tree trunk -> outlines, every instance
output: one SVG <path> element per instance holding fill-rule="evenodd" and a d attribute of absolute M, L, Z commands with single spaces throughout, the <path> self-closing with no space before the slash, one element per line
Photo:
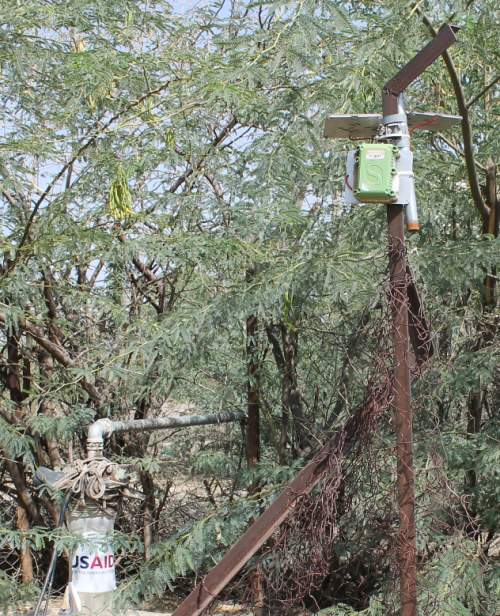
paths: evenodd
<path fill-rule="evenodd" d="M 247 397 L 248 419 L 248 429 L 247 433 L 248 441 L 248 464 L 250 469 L 260 462 L 260 412 L 256 384 L 258 377 L 258 371 L 254 360 L 256 349 L 256 343 L 255 336 L 257 332 L 258 324 L 257 317 L 252 315 L 247 318 L 246 326 L 247 340 L 246 349 L 248 365 Z M 255 267 L 251 266 L 247 268 L 246 277 L 247 282 L 250 283 L 255 275 Z M 251 494 L 257 489 L 257 485 L 252 485 L 249 489 Z"/>
<path fill-rule="evenodd" d="M 152 553 L 152 546 L 154 542 L 155 520 L 156 501 L 155 496 L 155 488 L 153 479 L 148 471 L 142 471 L 140 475 L 142 489 L 146 499 L 143 506 L 143 529 L 144 551 L 144 557 L 146 561 L 150 560 Z M 142 398 L 137 405 L 137 409 L 134 415 L 134 419 L 142 419 L 146 418 L 149 400 L 146 398 Z M 145 457 L 149 437 L 145 435 L 138 435 L 138 439 L 142 437 L 143 440 L 138 441 L 136 448 L 139 456 Z"/>
<path fill-rule="evenodd" d="M 286 445 L 288 441 L 288 428 L 290 413 L 293 417 L 299 456 L 307 456 L 312 450 L 309 430 L 302 409 L 301 397 L 297 382 L 296 358 L 298 347 L 298 332 L 288 329 L 286 325 L 282 323 L 280 327 L 282 335 L 283 351 L 272 325 L 266 327 L 266 333 L 272 349 L 277 366 L 282 375 L 282 420 L 280 442 L 280 459 L 286 464 L 287 456 Z"/>
<path fill-rule="evenodd" d="M 141 483 L 143 492 L 146 496 L 146 500 L 144 501 L 143 518 L 144 557 L 146 561 L 150 560 L 152 556 L 152 544 L 154 543 L 155 519 L 155 492 L 154 483 L 150 473 L 146 471 L 141 471 Z"/>
<path fill-rule="evenodd" d="M 489 217 L 483 219 L 483 233 L 493 235 L 496 239 L 499 234 L 500 204 L 497 193 L 497 184 L 496 179 L 497 167 L 491 158 L 488 158 L 487 165 L 485 173 L 486 177 L 486 203 L 490 209 Z M 494 308 L 497 304 L 498 299 L 497 284 L 497 266 L 492 267 L 491 275 L 486 275 L 485 280 L 486 298 L 485 307 Z"/>
<path fill-rule="evenodd" d="M 17 495 L 17 526 L 19 531 L 28 531 L 30 527 L 28 513 L 29 512 L 36 525 L 44 525 L 44 522 L 30 494 L 26 484 L 22 460 L 7 460 L 7 466 L 12 479 L 16 487 Z M 20 365 L 19 340 L 16 335 L 10 335 L 7 339 L 8 365 L 8 374 L 7 383 L 11 399 L 16 405 L 18 410 L 15 414 L 19 416 L 20 406 L 27 395 L 22 391 L 20 373 Z M 31 552 L 28 546 L 21 544 L 20 553 L 20 562 L 23 584 L 33 580 L 33 562 Z"/>
<path fill-rule="evenodd" d="M 280 436 L 279 449 L 279 453 L 280 459 L 283 464 L 287 464 L 288 458 L 286 446 L 288 441 L 289 413 L 288 395 L 287 388 L 287 383 L 283 377 L 282 392 L 282 416 Z"/>
<path fill-rule="evenodd" d="M 246 347 L 248 362 L 247 400 L 248 408 L 248 428 L 247 432 L 248 444 L 248 464 L 250 468 L 255 467 L 260 461 L 260 411 L 257 393 L 255 384 L 258 379 L 258 371 L 254 359 L 256 348 L 255 336 L 257 332 L 258 321 L 256 316 L 252 315 L 247 318 L 247 347 Z M 251 576 L 251 584 L 254 603 L 256 610 L 256 615 L 260 615 L 263 605 L 264 593 L 262 577 L 258 570 Z M 254 482 L 248 488 L 249 495 L 255 494 L 258 490 L 258 484 Z M 251 267 L 247 269 L 247 282 L 251 280 L 255 274 L 255 268 Z M 250 524 L 253 524 L 255 520 L 253 515 L 250 520 Z"/>
<path fill-rule="evenodd" d="M 470 394 L 468 405 L 468 416 L 467 433 L 471 435 L 479 434 L 481 430 L 482 411 L 485 395 L 485 390 L 482 389 L 478 391 Z M 476 487 L 477 480 L 474 466 L 466 472 L 466 480 L 468 489 L 471 490 Z M 471 514 L 475 515 L 475 510 Z"/>
<path fill-rule="evenodd" d="M 22 582 L 27 583 L 34 579 L 33 563 L 31 551 L 28 545 L 24 545 L 21 542 L 20 555 L 20 560 L 22 575 Z M 17 526 L 20 531 L 30 531 L 30 526 L 26 510 L 18 500 L 17 513 Z"/>
<path fill-rule="evenodd" d="M 53 437 L 48 436 L 43 438 L 46 450 L 49 457 L 52 468 L 54 468 L 59 465 L 64 465 L 64 461 L 61 456 L 59 449 L 55 440 Z M 39 366 L 41 377 L 48 379 L 54 365 L 52 356 L 46 350 L 41 350 L 39 353 Z M 51 402 L 43 399 L 40 406 L 41 413 L 47 416 L 51 416 L 52 414 Z"/>
<path fill-rule="evenodd" d="M 6 460 L 7 468 L 14 484 L 16 488 L 18 500 L 31 518 L 35 526 L 45 526 L 45 522 L 39 511 L 38 507 L 33 499 L 25 481 L 24 474 L 24 470 L 21 461 L 16 462 L 10 459 L 4 454 Z"/>
<path fill-rule="evenodd" d="M 310 439 L 310 434 L 302 408 L 301 396 L 298 388 L 296 363 L 297 359 L 298 345 L 298 332 L 282 324 L 281 327 L 284 355 L 284 369 L 282 393 L 282 403 L 284 416 L 288 417 L 290 412 L 293 418 L 299 457 L 306 457 L 312 451 L 312 447 Z"/>
<path fill-rule="evenodd" d="M 11 335 L 7 337 L 8 365 L 8 387 L 11 399 L 16 405 L 20 405 L 25 397 L 21 389 L 20 370 L 19 338 L 15 335 Z"/>
<path fill-rule="evenodd" d="M 489 216 L 483 216 L 483 233 L 493 235 L 496 239 L 499 235 L 500 205 L 497 193 L 497 184 L 496 179 L 497 167 L 491 158 L 488 158 L 485 174 L 486 184 L 485 191 L 486 203 L 489 208 Z M 467 433 L 471 435 L 479 434 L 481 430 L 482 410 L 486 394 L 486 388 L 471 393 L 468 403 L 468 414 Z M 486 294 L 483 309 L 490 310 L 496 307 L 498 298 L 497 283 L 497 267 L 493 265 L 491 274 L 486 274 L 484 283 Z M 473 467 L 466 472 L 466 482 L 467 490 L 471 491 L 476 487 L 477 479 L 474 461 Z M 471 515 L 476 516 L 476 505 L 473 501 Z M 489 337 L 488 333 L 483 332 L 483 343 L 485 337 Z"/>
<path fill-rule="evenodd" d="M 259 406 L 255 383 L 258 378 L 258 374 L 257 367 L 254 361 L 255 347 L 255 341 L 254 337 L 257 330 L 257 318 L 253 315 L 247 318 L 247 344 L 248 370 L 247 402 L 248 404 L 248 463 L 251 468 L 260 462 L 260 425 Z"/>

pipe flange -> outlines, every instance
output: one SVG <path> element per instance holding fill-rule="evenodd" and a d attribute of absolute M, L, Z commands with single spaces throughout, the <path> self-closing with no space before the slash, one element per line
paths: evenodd
<path fill-rule="evenodd" d="M 98 450 L 102 450 L 103 446 L 103 439 L 87 439 L 87 450 L 91 450 L 94 451 Z"/>
<path fill-rule="evenodd" d="M 104 443 L 103 439 L 87 439 L 87 459 L 99 458 L 103 456 L 103 451 Z"/>

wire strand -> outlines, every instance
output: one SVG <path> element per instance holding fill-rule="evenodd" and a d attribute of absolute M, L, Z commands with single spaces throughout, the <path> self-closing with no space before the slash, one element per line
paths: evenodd
<path fill-rule="evenodd" d="M 413 127 L 409 132 L 410 136 L 414 130 L 418 128 L 432 123 L 436 121 L 441 116 L 437 115 L 434 118 L 425 122 L 423 122 Z"/>

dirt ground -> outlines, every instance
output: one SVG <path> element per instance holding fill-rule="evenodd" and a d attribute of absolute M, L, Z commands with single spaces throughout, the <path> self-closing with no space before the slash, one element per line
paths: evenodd
<path fill-rule="evenodd" d="M 171 616 L 177 605 L 172 602 L 167 602 L 163 607 L 163 611 L 154 611 L 152 608 L 147 610 L 129 610 L 122 614 L 118 614 L 115 616 Z M 217 606 L 216 611 L 210 616 L 253 616 L 252 612 L 250 612 L 237 605 L 225 604 Z M 52 602 L 47 611 L 47 616 L 58 616 L 61 600 Z M 26 616 L 32 615 L 34 607 L 26 606 Z M 10 616 L 11 612 L 0 612 L 0 616 Z M 156 610 L 161 609 L 157 605 Z M 43 604 L 42 609 L 45 608 Z"/>

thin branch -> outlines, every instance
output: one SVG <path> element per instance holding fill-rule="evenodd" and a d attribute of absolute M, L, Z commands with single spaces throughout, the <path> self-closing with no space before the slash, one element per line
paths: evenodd
<path fill-rule="evenodd" d="M 171 481 L 168 481 L 166 485 L 166 486 L 163 497 L 157 508 L 154 518 L 155 518 L 155 521 L 158 521 L 160 517 L 162 511 L 165 505 L 171 488 L 173 484 Z"/>
<path fill-rule="evenodd" d="M 132 281 L 136 286 L 139 291 L 145 298 L 148 301 L 153 305 L 159 314 L 163 314 L 165 306 L 165 283 L 155 275 L 156 274 L 137 257 L 132 258 L 132 263 L 143 276 L 151 283 L 155 285 L 158 294 L 159 304 L 157 304 L 143 292 L 139 285 L 137 280 L 132 275 Z M 127 238 L 123 235 L 120 235 L 116 237 L 120 242 L 125 243 Z"/>
<path fill-rule="evenodd" d="M 490 88 L 500 81 L 500 76 L 498 76 L 478 94 L 469 101 L 466 105 L 467 109 L 468 109 L 481 98 L 482 98 L 482 96 L 488 92 Z"/>
<path fill-rule="evenodd" d="M 102 269 L 104 264 L 102 260 L 100 260 L 94 271 L 88 284 L 91 289 L 92 289 L 96 282 L 97 278 L 99 275 Z"/>
<path fill-rule="evenodd" d="M 145 293 L 139 284 L 139 281 L 134 277 L 132 273 L 130 273 L 130 277 L 133 284 L 142 297 L 147 301 L 154 307 L 158 314 L 159 314 L 163 313 L 160 307 L 153 299 L 149 297 L 147 293 Z"/>
<path fill-rule="evenodd" d="M 65 190 L 68 190 L 71 186 L 71 180 L 73 169 L 73 165 L 70 165 L 68 169 L 65 187 Z"/>
<path fill-rule="evenodd" d="M 461 124 L 464 146 L 464 153 L 470 188 L 473 201 L 483 220 L 488 220 L 490 211 L 482 196 L 479 181 L 477 176 L 472 135 L 472 129 L 464 93 L 455 65 L 449 51 L 445 51 L 442 55 L 454 88 L 457 103 L 462 120 Z M 417 10 L 424 24 L 429 30 L 434 38 L 438 33 L 422 10 L 418 7 Z"/>
<path fill-rule="evenodd" d="M 205 177 L 210 186 L 213 188 L 215 194 L 218 198 L 223 199 L 223 194 L 224 196 L 223 190 L 219 182 L 215 176 L 212 172 L 207 172 L 206 174 L 205 172 Z"/>
<path fill-rule="evenodd" d="M 25 427 L 25 426 L 24 422 L 20 421 L 22 420 L 16 416 L 16 414 L 10 412 L 4 408 L 0 406 L 0 414 L 5 420 L 8 423 L 12 425 L 17 425 Z"/>
<path fill-rule="evenodd" d="M 188 168 L 189 169 L 176 180 L 169 190 L 169 192 L 173 193 L 199 169 L 212 150 L 216 147 L 228 136 L 232 129 L 236 126 L 237 122 L 236 118 L 233 116 L 232 118 L 216 137 L 199 159 L 196 165 Z"/>
<path fill-rule="evenodd" d="M 1 188 L 2 194 L 3 194 L 5 198 L 9 201 L 11 205 L 15 207 L 17 205 L 13 197 L 2 187 Z"/>
<path fill-rule="evenodd" d="M 443 141 L 450 147 L 454 150 L 456 154 L 464 158 L 465 158 L 465 156 L 464 152 L 449 140 L 443 135 L 440 133 L 437 134 L 437 137 Z M 486 171 L 486 167 L 484 166 L 475 159 L 474 158 L 475 165 L 484 172 Z"/>

